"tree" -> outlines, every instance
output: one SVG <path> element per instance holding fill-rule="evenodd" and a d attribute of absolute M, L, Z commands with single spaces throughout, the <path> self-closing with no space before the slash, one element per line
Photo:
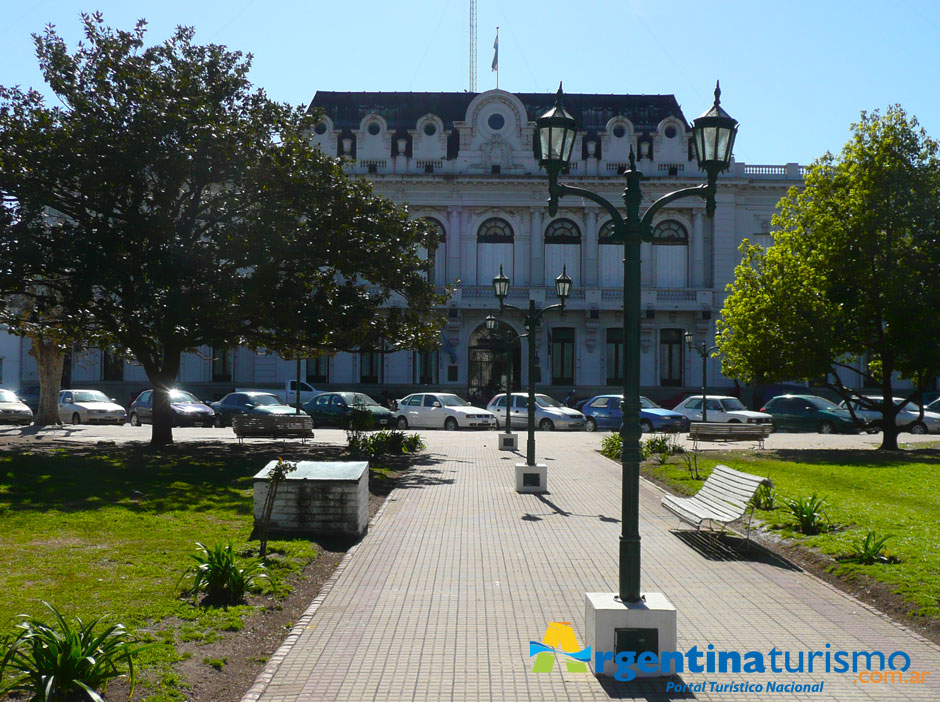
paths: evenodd
<path fill-rule="evenodd" d="M 203 345 L 265 348 L 291 355 L 335 351 L 385 338 L 392 347 L 426 343 L 441 327 L 433 306 L 441 302 L 427 278 L 428 263 L 419 257 L 418 248 L 433 245 L 435 235 L 424 222 L 407 220 L 407 211 L 375 195 L 366 183 L 347 179 L 340 164 L 312 147 L 307 137 L 318 116 L 271 101 L 247 81 L 251 58 L 215 45 L 195 46 L 192 28 L 180 28 L 163 44 L 144 48 L 144 21 L 131 32 L 111 30 L 98 15 L 83 16 L 85 40 L 72 54 L 52 27 L 34 41 L 44 77 L 63 107 L 47 108 L 37 93 L 5 88 L 0 93 L 0 192 L 18 202 L 27 220 L 41 212 L 57 212 L 56 226 L 37 227 L 32 237 L 17 237 L 15 227 L 0 228 L 0 253 L 11 263 L 0 271 L 0 291 L 19 291 L 27 281 L 42 280 L 71 318 L 80 319 L 88 337 L 126 349 L 143 366 L 155 390 L 153 444 L 173 441 L 168 391 L 178 376 L 181 353 Z M 399 300 L 399 313 L 387 310 Z"/>
<path fill-rule="evenodd" d="M 751 382 L 825 378 L 825 385 L 844 398 L 883 412 L 883 449 L 897 449 L 896 417 L 900 408 L 892 401 L 896 376 L 913 379 L 916 387 L 905 400 L 918 403 L 921 383 L 940 372 L 940 164 L 937 145 L 899 105 L 885 112 L 864 113 L 838 158 L 828 153 L 810 167 L 803 190 L 793 188 L 783 199 L 773 220 L 774 245 L 768 249 L 742 243 L 743 260 L 738 266 L 717 329 L 724 374 Z M 881 396 L 874 402 L 850 386 L 856 372 L 878 386 Z"/>

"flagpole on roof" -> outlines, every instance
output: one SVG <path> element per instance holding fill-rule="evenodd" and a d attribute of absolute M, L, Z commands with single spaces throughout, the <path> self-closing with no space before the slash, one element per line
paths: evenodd
<path fill-rule="evenodd" d="M 496 38 L 494 42 L 494 56 L 491 68 L 496 72 L 496 88 L 499 89 L 499 75 L 498 52 L 498 36 L 499 28 L 497 25 L 496 30 Z"/>

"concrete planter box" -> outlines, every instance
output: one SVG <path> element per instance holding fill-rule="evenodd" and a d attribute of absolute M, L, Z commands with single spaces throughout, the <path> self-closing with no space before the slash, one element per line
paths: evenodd
<path fill-rule="evenodd" d="M 368 481 L 368 461 L 336 462 L 301 461 L 279 486 L 273 507 L 269 532 L 320 535 L 362 535 L 367 529 L 369 500 Z M 278 462 L 272 460 L 253 477 L 254 515 L 256 527 L 261 520 L 269 485 L 269 473 Z"/>

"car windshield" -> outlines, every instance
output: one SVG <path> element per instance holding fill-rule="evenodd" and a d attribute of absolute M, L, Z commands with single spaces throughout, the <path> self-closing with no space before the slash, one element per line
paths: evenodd
<path fill-rule="evenodd" d="M 360 406 L 377 406 L 379 403 L 369 396 L 361 393 L 344 393 L 342 396 L 345 401 L 349 404 Z"/>
<path fill-rule="evenodd" d="M 442 395 L 437 397 L 444 406 L 468 406 L 471 404 L 469 402 L 455 395 Z"/>
<path fill-rule="evenodd" d="M 182 390 L 170 390 L 170 401 L 173 403 L 201 403 L 198 399 L 190 393 Z"/>
<path fill-rule="evenodd" d="M 110 402 L 111 400 L 103 393 L 99 391 L 95 391 L 76 391 L 74 394 L 74 402 L 78 403 L 85 402 Z"/>
<path fill-rule="evenodd" d="M 249 395 L 249 402 L 256 406 L 273 405 L 278 405 L 282 403 L 278 398 L 273 395 L 267 394 Z"/>
<path fill-rule="evenodd" d="M 819 397 L 815 397 L 813 398 L 807 398 L 808 402 L 816 407 L 816 408 L 824 410 L 838 410 L 842 409 L 839 406 L 827 399 Z"/>
<path fill-rule="evenodd" d="M 737 398 L 729 398 L 721 400 L 722 405 L 726 411 L 738 411 L 746 409 L 745 405 Z"/>
<path fill-rule="evenodd" d="M 19 402 L 18 398 L 12 391 L 6 390 L 0 390 L 0 402 Z"/>
<path fill-rule="evenodd" d="M 660 408 L 660 406 L 654 402 L 645 397 L 641 396 L 640 398 L 641 408 L 646 409 Z"/>
<path fill-rule="evenodd" d="M 542 407 L 563 407 L 563 405 L 552 398 L 548 396 L 544 395 L 536 395 L 535 398 L 536 404 Z"/>

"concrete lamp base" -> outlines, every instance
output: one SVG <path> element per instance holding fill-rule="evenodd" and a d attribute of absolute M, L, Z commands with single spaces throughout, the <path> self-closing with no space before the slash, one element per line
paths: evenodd
<path fill-rule="evenodd" d="M 516 487 L 516 491 L 520 493 L 543 493 L 547 492 L 547 464 L 538 464 L 533 466 L 525 464 L 515 464 Z"/>
<path fill-rule="evenodd" d="M 645 678 L 672 675 L 674 670 L 661 670 L 658 663 L 664 651 L 675 651 L 677 644 L 677 610 L 662 593 L 642 593 L 643 600 L 633 603 L 622 603 L 616 593 L 586 593 L 585 628 L 586 644 L 592 651 L 591 668 L 597 676 L 613 676 L 617 671 L 616 654 L 622 651 L 634 652 L 633 661 L 646 651 L 655 653 L 657 662 L 655 672 L 640 671 L 636 665 L 630 666 L 638 678 Z M 598 671 L 598 652 L 614 654 L 605 658 Z"/>
<path fill-rule="evenodd" d="M 500 451 L 518 451 L 518 435 L 511 433 L 500 433 L 498 438 Z"/>

